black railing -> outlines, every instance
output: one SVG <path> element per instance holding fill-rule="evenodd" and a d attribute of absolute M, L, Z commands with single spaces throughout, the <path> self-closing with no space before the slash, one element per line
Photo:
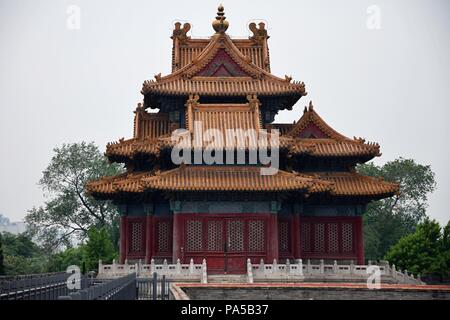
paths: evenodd
<path fill-rule="evenodd" d="M 79 290 L 58 298 L 60 300 L 136 300 L 137 296 L 136 274 L 134 273 L 123 277 L 114 279 L 95 280 L 92 286 L 85 289 Z"/>
<path fill-rule="evenodd" d="M 69 288 L 74 288 L 85 289 L 91 285 L 91 279 L 84 275 L 80 275 L 79 279 L 72 282 L 72 286 L 68 285 L 68 279 L 73 274 L 62 272 L 58 273 L 34 274 L 30 275 L 12 276 L 0 277 L 0 300 L 53 300 L 58 298 L 59 296 L 66 295 L 73 291 Z"/>
<path fill-rule="evenodd" d="M 152 278 L 137 278 L 137 294 L 138 300 L 169 300 L 169 291 L 170 281 L 163 275 L 162 277 L 158 277 L 157 273 L 154 273 Z"/>
<path fill-rule="evenodd" d="M 0 300 L 169 300 L 169 289 L 170 281 L 164 276 L 158 277 L 157 273 L 154 273 L 152 278 L 137 278 L 135 273 L 120 278 L 112 279 L 94 279 L 84 275 L 80 275 L 74 283 L 69 277 L 73 274 L 61 272 L 57 273 L 4 277 L 0 277 Z"/>

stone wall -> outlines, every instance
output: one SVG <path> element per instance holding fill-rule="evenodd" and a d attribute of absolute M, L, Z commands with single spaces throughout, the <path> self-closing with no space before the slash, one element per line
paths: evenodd
<path fill-rule="evenodd" d="M 220 288 L 216 287 L 212 288 L 198 287 L 194 288 L 190 287 L 181 287 L 182 290 L 190 300 L 431 300 L 440 299 L 450 300 L 450 290 L 424 290 L 386 289 L 372 290 L 360 288 L 287 288 L 279 287 L 237 288 Z"/>

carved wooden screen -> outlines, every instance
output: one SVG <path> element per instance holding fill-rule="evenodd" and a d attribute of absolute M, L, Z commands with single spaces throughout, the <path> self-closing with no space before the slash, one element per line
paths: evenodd
<path fill-rule="evenodd" d="M 323 223 L 315 223 L 313 228 L 314 232 L 314 236 L 313 247 L 315 253 L 324 253 L 325 251 L 325 224 Z"/>
<path fill-rule="evenodd" d="M 342 238 L 342 251 L 345 253 L 350 253 L 354 251 L 353 238 L 353 224 L 349 223 L 343 223 L 342 226 L 342 232 L 341 230 Z"/>
<path fill-rule="evenodd" d="M 215 252 L 219 252 L 224 250 L 225 239 L 224 238 L 224 225 L 223 221 L 219 220 L 211 220 L 207 222 L 208 227 L 207 244 L 207 251 Z"/>
<path fill-rule="evenodd" d="M 336 223 L 329 223 L 328 226 L 328 250 L 326 250 L 330 253 L 339 253 L 339 225 Z"/>
<path fill-rule="evenodd" d="M 355 220 L 351 218 L 301 218 L 300 229 L 300 246 L 302 257 L 328 257 L 337 258 L 344 257 L 352 258 L 356 255 L 355 246 Z"/>
<path fill-rule="evenodd" d="M 172 219 L 169 217 L 154 217 L 154 236 L 155 246 L 154 244 L 155 255 L 158 257 L 171 257 L 172 253 Z"/>
<path fill-rule="evenodd" d="M 228 244 L 227 244 L 229 253 L 230 252 L 240 252 L 244 251 L 244 227 L 245 225 L 243 220 L 228 220 L 227 223 L 227 240 Z"/>
<path fill-rule="evenodd" d="M 248 221 L 248 251 L 251 252 L 264 252 L 265 250 L 265 221 L 263 220 L 252 220 Z"/>
<path fill-rule="evenodd" d="M 266 248 L 266 220 L 262 219 L 243 218 L 239 217 L 233 218 L 223 218 L 203 216 L 196 216 L 198 217 L 185 219 L 184 226 L 184 248 L 185 252 L 195 253 L 208 252 L 222 252 L 237 253 L 252 252 L 256 253 L 265 252 Z"/>
<path fill-rule="evenodd" d="M 197 263 L 201 263 L 203 259 L 206 259 L 208 264 L 208 272 L 217 273 L 240 273 L 245 272 L 246 268 L 247 259 L 251 259 L 255 263 L 267 258 L 267 233 L 268 215 L 258 214 L 250 215 L 238 214 L 240 215 L 224 214 L 187 214 L 182 216 L 182 242 L 180 246 L 184 263 L 189 263 L 191 258 Z"/>
<path fill-rule="evenodd" d="M 290 224 L 290 220 L 288 219 L 279 219 L 278 222 L 278 228 L 279 246 L 279 250 L 280 256 L 287 257 L 291 256 L 291 237 L 290 235 L 291 231 Z"/>
<path fill-rule="evenodd" d="M 311 223 L 302 223 L 301 226 L 300 230 L 301 238 L 301 251 L 304 252 L 311 252 Z"/>
<path fill-rule="evenodd" d="M 129 256 L 137 256 L 141 257 L 141 256 L 145 255 L 145 218 L 133 218 L 128 220 L 128 252 Z"/>
<path fill-rule="evenodd" d="M 193 220 L 187 220 L 185 226 L 186 242 L 185 247 L 186 245 L 186 251 L 191 252 L 199 252 L 203 251 L 203 221 L 199 219 Z"/>

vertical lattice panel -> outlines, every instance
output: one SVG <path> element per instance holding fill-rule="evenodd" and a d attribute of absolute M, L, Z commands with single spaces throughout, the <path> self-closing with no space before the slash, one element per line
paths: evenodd
<path fill-rule="evenodd" d="M 213 221 L 209 221 L 208 224 L 208 235 L 207 250 L 210 251 L 223 251 L 224 249 L 223 228 L 223 223 L 224 222 L 215 220 Z"/>
<path fill-rule="evenodd" d="M 328 224 L 328 252 L 331 253 L 338 253 L 339 251 L 339 241 L 338 228 L 338 224 L 336 223 L 332 223 Z"/>
<path fill-rule="evenodd" d="M 314 252 L 321 253 L 325 251 L 325 225 L 322 223 L 318 223 L 314 225 Z"/>
<path fill-rule="evenodd" d="M 249 221 L 248 224 L 249 233 L 248 244 L 248 250 L 251 252 L 260 252 L 265 250 L 265 228 L 264 221 L 260 220 L 256 220 L 252 221 Z"/>
<path fill-rule="evenodd" d="M 189 251 L 202 251 L 203 249 L 203 243 L 202 236 L 203 238 L 202 225 L 203 225 L 201 220 L 190 220 L 186 222 L 186 250 Z"/>
<path fill-rule="evenodd" d="M 135 222 L 131 223 L 131 238 L 129 251 L 135 253 L 139 253 L 143 251 L 143 238 L 144 234 L 143 229 L 143 224 L 140 222 Z"/>
<path fill-rule="evenodd" d="M 289 223 L 285 221 L 279 221 L 278 228 L 279 226 L 279 234 L 278 232 L 279 238 L 279 251 L 285 253 L 286 253 L 290 251 L 289 240 Z"/>
<path fill-rule="evenodd" d="M 170 225 L 168 221 L 161 221 L 157 223 L 156 229 L 157 237 L 156 236 L 157 242 L 157 252 L 163 252 L 161 253 L 169 252 L 170 250 Z"/>
<path fill-rule="evenodd" d="M 307 223 L 302 223 L 301 226 L 301 236 L 300 234 L 301 242 L 301 250 L 304 252 L 311 252 L 311 224 Z"/>
<path fill-rule="evenodd" d="M 241 251 L 245 250 L 244 249 L 244 221 L 242 220 L 229 220 L 231 221 L 227 221 L 227 232 L 228 250 L 232 252 Z"/>
<path fill-rule="evenodd" d="M 342 226 L 342 251 L 345 253 L 349 253 L 353 252 L 353 225 L 349 223 L 343 223 Z"/>

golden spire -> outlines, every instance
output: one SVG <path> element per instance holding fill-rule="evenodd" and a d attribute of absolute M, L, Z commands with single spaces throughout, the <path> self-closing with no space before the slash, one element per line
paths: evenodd
<path fill-rule="evenodd" d="M 224 9 L 223 5 L 219 5 L 218 10 L 217 17 L 216 15 L 216 20 L 214 20 L 212 24 L 213 28 L 216 32 L 217 33 L 223 33 L 227 30 L 229 26 L 229 22 L 227 21 L 225 16 Z"/>

